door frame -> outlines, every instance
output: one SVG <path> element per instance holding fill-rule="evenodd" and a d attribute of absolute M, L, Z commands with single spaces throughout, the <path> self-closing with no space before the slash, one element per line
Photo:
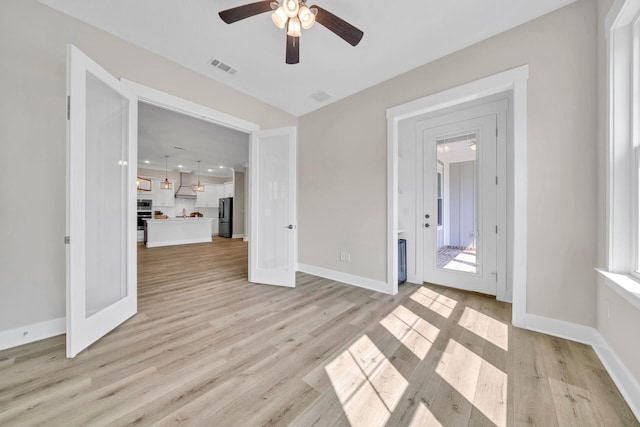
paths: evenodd
<path fill-rule="evenodd" d="M 398 159 L 399 129 L 401 121 L 429 113 L 437 114 L 437 112 L 472 101 L 476 101 L 497 94 L 510 93 L 513 101 L 509 112 L 511 120 L 510 141 L 513 157 L 507 160 L 512 169 L 512 193 L 508 194 L 508 202 L 513 208 L 513 215 L 510 219 L 513 226 L 512 234 L 508 238 L 514 255 L 510 264 L 511 274 L 507 279 L 503 288 L 497 290 L 497 300 L 513 301 L 513 324 L 522 323 L 526 310 L 527 245 L 527 82 L 529 75 L 528 64 L 518 67 L 387 109 L 387 263 L 387 288 L 393 294 L 398 292 L 397 270 L 398 256 L 397 249 L 398 221 Z"/>
<path fill-rule="evenodd" d="M 187 115 L 198 119 L 207 121 L 245 133 L 249 135 L 249 163 L 250 165 L 253 148 L 258 142 L 260 128 L 258 124 L 236 117 L 174 95 L 122 78 L 121 81 L 127 86 L 131 88 L 138 97 L 138 101 L 146 103 L 181 114 Z M 251 232 L 252 226 L 251 222 L 253 190 L 251 183 L 252 170 L 248 168 L 245 178 L 248 182 L 246 199 L 247 203 L 246 210 L 246 219 L 244 240 L 249 242 L 248 261 L 249 269 L 251 262 L 252 245 Z M 297 238 L 296 240 L 296 250 L 294 254 L 294 265 L 297 266 Z"/>
<path fill-rule="evenodd" d="M 415 123 L 416 139 L 416 171 L 415 189 L 416 199 L 415 204 L 416 212 L 415 239 L 416 245 L 415 270 L 421 284 L 425 275 L 425 263 L 424 230 L 422 226 L 424 219 L 422 218 L 424 201 L 424 149 L 423 132 L 432 129 L 456 123 L 485 118 L 489 116 L 495 116 L 496 121 L 495 125 L 499 131 L 496 137 L 496 162 L 495 175 L 503 185 L 497 185 L 495 225 L 502 231 L 496 234 L 496 286 L 495 295 L 501 289 L 506 289 L 507 206 L 506 175 L 507 111 L 508 105 L 506 99 L 492 101 L 476 107 L 472 107 L 433 117 L 426 118 Z M 449 216 L 450 209 L 446 209 L 445 219 Z M 448 196 L 445 203 L 448 207 L 449 198 Z M 476 215 L 483 215 L 479 210 Z M 482 202 L 475 207 L 481 207 Z"/>

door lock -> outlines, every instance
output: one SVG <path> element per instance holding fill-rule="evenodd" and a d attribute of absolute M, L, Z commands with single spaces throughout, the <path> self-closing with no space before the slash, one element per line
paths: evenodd
<path fill-rule="evenodd" d="M 283 227 L 291 230 L 295 229 L 294 228 L 294 226 L 293 225 L 290 225 Z"/>
<path fill-rule="evenodd" d="M 429 214 L 425 214 L 425 218 L 428 219 L 430 218 L 430 215 Z"/>

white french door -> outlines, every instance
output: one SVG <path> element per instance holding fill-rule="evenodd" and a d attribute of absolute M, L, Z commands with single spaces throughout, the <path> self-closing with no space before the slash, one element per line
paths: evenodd
<path fill-rule="evenodd" d="M 296 203 L 296 128 L 292 127 L 255 132 L 252 142 L 251 157 L 251 224 L 249 266 L 249 282 L 295 287 L 296 247 L 297 238 Z"/>
<path fill-rule="evenodd" d="M 497 292 L 497 135 L 497 114 L 490 114 L 482 117 L 420 129 L 424 162 L 423 167 L 423 209 L 420 226 L 423 231 L 423 281 L 493 295 Z"/>
<path fill-rule="evenodd" d="M 135 203 L 137 156 L 137 99 L 134 93 L 73 45 L 67 48 L 67 92 L 68 96 L 67 171 L 67 324 L 66 336 L 67 357 L 73 357 L 137 312 L 136 223 Z"/>

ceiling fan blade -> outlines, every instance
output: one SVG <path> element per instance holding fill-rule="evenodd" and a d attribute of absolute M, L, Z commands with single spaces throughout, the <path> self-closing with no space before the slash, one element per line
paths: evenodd
<path fill-rule="evenodd" d="M 311 9 L 316 8 L 318 12 L 315 18 L 315 21 L 324 26 L 353 46 L 356 46 L 361 40 L 364 33 L 360 30 L 342 19 L 322 8 L 314 4 Z"/>
<path fill-rule="evenodd" d="M 286 64 L 295 64 L 299 63 L 299 45 L 300 37 L 295 37 L 287 35 L 286 54 Z"/>
<path fill-rule="evenodd" d="M 219 12 L 219 16 L 225 23 L 230 24 L 246 18 L 270 11 L 272 10 L 271 4 L 272 0 L 264 1 L 265 0 L 247 4 Z"/>

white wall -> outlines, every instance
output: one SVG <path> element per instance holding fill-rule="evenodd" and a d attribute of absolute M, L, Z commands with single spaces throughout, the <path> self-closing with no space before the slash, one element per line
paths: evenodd
<path fill-rule="evenodd" d="M 51 9 L 33 0 L 3 0 L 0 9 L 0 51 L 3 55 L 0 70 L 0 172 L 0 200 L 4 201 L 0 214 L 0 332 L 65 316 L 65 247 L 63 240 L 65 233 L 65 150 L 66 44 L 73 43 L 117 77 L 123 77 L 170 93 L 258 124 L 263 128 L 297 126 L 297 118 L 205 77 Z"/>
<path fill-rule="evenodd" d="M 531 313 L 590 326 L 595 326 L 595 272 L 597 240 L 592 232 L 596 227 L 596 178 L 593 172 L 596 164 L 595 118 L 596 110 L 596 4 L 594 0 L 581 0 L 557 11 L 383 83 L 300 118 L 299 139 L 299 209 L 300 263 L 381 281 L 386 281 L 386 109 L 419 98 L 525 64 L 529 64 L 528 97 L 528 243 L 527 310 Z M 339 262 L 338 253 L 343 250 L 351 252 L 352 263 Z"/>

